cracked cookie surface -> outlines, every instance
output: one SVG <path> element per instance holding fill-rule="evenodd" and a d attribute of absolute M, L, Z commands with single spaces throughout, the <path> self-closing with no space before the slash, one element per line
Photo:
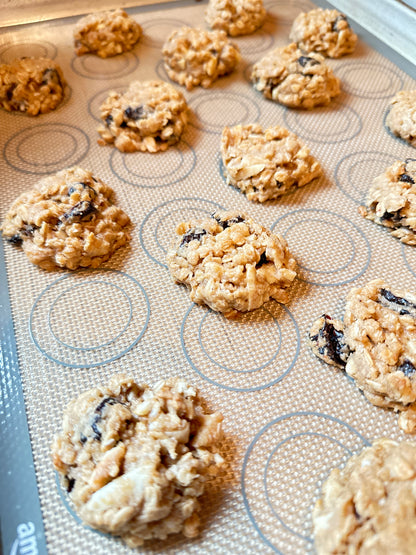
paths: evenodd
<path fill-rule="evenodd" d="M 209 414 L 204 408 L 198 390 L 180 378 L 172 378 L 156 383 L 153 388 L 138 384 L 126 375 L 114 375 L 108 384 L 87 391 L 69 404 L 64 413 L 62 431 L 55 436 L 52 448 L 53 463 L 81 519 L 93 528 L 119 536 L 131 547 L 136 547 L 151 539 L 164 539 L 171 534 L 181 533 L 187 537 L 195 537 L 199 532 L 198 499 L 204 492 L 205 481 L 223 465 L 223 458 L 215 451 L 222 434 L 222 415 L 217 412 Z"/>
<path fill-rule="evenodd" d="M 101 145 L 109 144 L 113 145 L 122 152 L 146 151 L 151 152 L 165 151 L 169 146 L 173 145 L 179 141 L 187 122 L 188 116 L 188 107 L 184 96 L 170 84 L 159 80 L 143 81 L 136 81 L 132 82 L 125 93 L 110 92 L 108 97 L 100 108 L 100 116 L 104 123 L 98 129 L 101 139 L 97 142 Z"/>
<path fill-rule="evenodd" d="M 32 116 L 49 112 L 56 109 L 64 98 L 66 82 L 60 67 L 56 62 L 47 58 L 29 58 L 16 59 L 10 64 L 0 64 L 0 106 L 6 110 L 22 112 Z"/>
<path fill-rule="evenodd" d="M 362 216 L 380 225 L 387 227 L 393 236 L 397 238 L 402 242 L 411 245 L 416 245 L 416 159 L 407 158 L 404 162 L 398 161 L 386 169 L 384 173 L 377 177 L 374 181 L 368 192 L 366 200 L 366 206 L 360 206 L 359 211 Z"/>
<path fill-rule="evenodd" d="M 263 4 L 263 0 L 210 0 L 205 11 L 205 20 L 212 29 L 221 30 L 225 31 L 228 35 L 233 36 L 246 35 L 255 32 L 263 23 L 266 16 L 266 11 Z"/>
<path fill-rule="evenodd" d="M 230 41 L 224 31 L 207 31 L 199 28 L 183 27 L 172 32 L 166 41 L 162 50 L 164 62 L 164 66 L 169 78 L 190 90 L 195 86 L 209 87 L 220 77 L 230 73 L 234 70 L 240 60 L 240 55 L 238 47 Z"/>
<path fill-rule="evenodd" d="M 317 502 L 313 510 L 314 540 L 318 555 L 345 554 L 410 555 L 414 553 L 414 539 L 416 535 L 416 444 L 408 441 L 397 442 L 387 438 L 376 439 L 371 446 L 364 448 L 362 452 L 350 458 L 343 469 L 335 468 L 331 473 L 323 485 L 321 497 Z"/>
<path fill-rule="evenodd" d="M 253 67 L 251 78 L 255 88 L 267 98 L 292 108 L 312 109 L 316 106 L 324 106 L 330 103 L 331 99 L 340 94 L 340 82 L 329 66 L 325 64 L 323 56 L 317 53 L 312 52 L 307 55 L 297 47 L 294 42 L 284 47 L 279 47 L 269 52 L 257 63 Z"/>
<path fill-rule="evenodd" d="M 112 11 L 106 11 L 90 14 L 80 19 L 77 23 L 74 30 L 74 39 L 76 54 L 80 56 L 89 53 L 95 54 L 101 58 L 105 58 L 117 55 L 132 50 L 134 46 L 139 40 L 142 34 L 142 30 L 140 25 L 122 9 L 117 9 Z"/>
<path fill-rule="evenodd" d="M 289 38 L 294 42 L 303 50 L 307 52 L 318 52 L 325 56 L 333 58 L 338 58 L 354 51 L 357 41 L 357 36 L 351 28 L 345 15 L 334 9 L 326 9 L 318 8 L 307 12 L 303 12 L 297 16 L 293 23 L 290 33 Z"/>
<path fill-rule="evenodd" d="M 175 282 L 185 284 L 190 290 L 190 297 L 193 302 L 206 305 L 230 318 L 237 316 L 239 312 L 245 312 L 256 309 L 272 298 L 284 304 L 288 299 L 288 290 L 296 275 L 296 262 L 290 253 L 285 239 L 281 236 L 271 232 L 247 216 L 234 211 L 215 212 L 209 219 L 199 221 L 181 222 L 176 230 L 178 238 L 174 240 L 167 254 L 168 267 Z"/>
<path fill-rule="evenodd" d="M 243 125 L 238 125 L 231 128 L 225 127 L 222 133 L 221 151 L 227 183 L 239 188 L 246 195 L 249 200 L 261 202 L 277 198 L 291 190 L 305 185 L 323 173 L 319 164 L 310 153 L 309 148 L 303 145 L 296 135 L 282 127 L 272 127 L 264 130 L 259 124 Z"/>
<path fill-rule="evenodd" d="M 21 247 L 31 262 L 47 270 L 62 268 L 74 270 L 80 267 L 97 267 L 111 256 L 115 250 L 124 245 L 131 238 L 126 228 L 130 223 L 129 217 L 112 202 L 113 190 L 90 172 L 79 167 L 72 167 L 45 178 L 38 182 L 32 190 L 23 193 L 14 201 L 1 226 L 3 236 L 11 243 Z"/>
<path fill-rule="evenodd" d="M 408 142 L 414 147 L 416 148 L 416 89 L 399 91 L 392 100 L 390 104 L 391 106 L 386 118 L 386 125 L 394 134 Z"/>

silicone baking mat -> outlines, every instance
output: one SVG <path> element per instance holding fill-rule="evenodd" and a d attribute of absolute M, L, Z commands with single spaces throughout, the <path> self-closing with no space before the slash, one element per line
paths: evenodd
<path fill-rule="evenodd" d="M 291 554 L 313 553 L 311 510 L 327 473 L 376 437 L 403 438 L 393 413 L 373 407 L 343 373 L 329 368 L 313 356 L 307 344 L 308 327 L 324 312 L 340 317 L 348 289 L 381 276 L 393 287 L 415 290 L 416 250 L 395 240 L 386 230 L 362 218 L 357 211 L 373 178 L 395 161 L 415 156 L 415 149 L 390 134 L 384 124 L 389 100 L 400 89 L 415 88 L 415 70 L 352 22 L 360 37 L 355 54 L 328 62 L 342 81 L 342 94 L 327 107 L 306 111 L 291 110 L 267 100 L 248 81 L 251 66 L 271 48 L 287 44 L 291 23 L 298 13 L 314 7 L 308 0 L 266 0 L 267 20 L 256 34 L 235 39 L 243 55 L 238 70 L 207 89 L 184 90 L 191 112 L 190 122 L 179 144 L 160 154 L 123 154 L 114 148 L 97 146 L 98 108 L 110 90 L 124 90 L 131 80 L 168 79 L 161 60 L 161 47 L 169 32 L 185 24 L 204 27 L 204 3 L 190 2 L 128 10 L 143 27 L 144 35 L 134 51 L 115 58 L 75 57 L 72 42 L 73 18 L 6 30 L 0 38 L 0 63 L 24 55 L 47 56 L 59 62 L 70 86 L 66 100 L 56 111 L 36 118 L 1 111 L 0 205 L 2 218 L 14 198 L 44 176 L 75 164 L 91 169 L 115 189 L 118 202 L 135 223 L 130 247 L 121 250 L 100 270 L 46 272 L 31 264 L 20 250 L 6 243 L 0 246 L 0 306 L 2 351 L 1 398 L 1 534 L 5 553 L 125 554 L 133 552 L 118 540 L 90 529 L 80 522 L 59 485 L 49 457 L 52 437 L 60 429 L 63 410 L 70 400 L 118 372 L 129 372 L 140 382 L 153 384 L 159 379 L 180 375 L 198 387 L 211 409 L 223 412 L 225 437 L 221 450 L 227 460 L 224 474 L 209 483 L 203 502 L 201 535 L 192 541 L 178 536 L 134 550 L 142 553 Z M 179 221 L 205 216 L 219 207 L 236 208 L 284 235 L 300 267 L 286 307 L 273 301 L 234 322 L 190 302 L 186 288 L 173 284 L 165 264 L 165 253 Z M 255 204 L 225 182 L 219 153 L 222 127 L 254 122 L 288 127 L 306 143 L 324 168 L 324 177 L 274 202 Z"/>

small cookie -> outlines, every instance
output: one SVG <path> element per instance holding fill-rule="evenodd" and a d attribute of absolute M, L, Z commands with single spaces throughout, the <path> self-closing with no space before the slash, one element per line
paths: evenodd
<path fill-rule="evenodd" d="M 386 125 L 394 134 L 410 143 L 414 147 L 416 148 L 416 89 L 399 91 L 391 101 L 391 107 L 386 118 Z"/>
<path fill-rule="evenodd" d="M 351 28 L 345 15 L 335 9 L 326 9 L 318 8 L 307 12 L 303 12 L 299 14 L 293 22 L 289 37 L 294 42 L 303 50 L 307 52 L 318 52 L 325 56 L 332 58 L 338 58 L 354 51 L 357 41 L 357 36 Z"/>
<path fill-rule="evenodd" d="M 198 498 L 203 494 L 205 481 L 223 464 L 223 458 L 214 451 L 221 437 L 221 413 L 208 414 L 203 408 L 197 390 L 179 377 L 159 382 L 151 389 L 146 385 L 137 385 L 134 380 L 122 375 L 115 375 L 107 385 L 89 390 L 70 403 L 65 411 L 62 431 L 54 439 L 52 450 L 53 463 L 81 519 L 89 526 L 120 537 L 131 547 L 136 547 L 151 539 L 164 539 L 170 534 L 181 533 L 187 537 L 198 536 Z"/>
<path fill-rule="evenodd" d="M 326 316 L 318 320 L 312 327 L 309 337 L 313 350 L 317 356 L 329 363 L 341 367 L 345 364 L 345 372 L 353 378 L 368 400 L 376 406 L 402 411 L 416 410 L 416 295 L 405 291 L 393 291 L 379 278 L 362 287 L 353 288 L 347 297 L 343 323 Z M 399 418 L 399 426 L 408 433 L 416 431 L 416 420 L 413 413 Z M 334 325 L 334 331 L 327 327 Z M 333 353 L 339 354 L 338 358 Z"/>
<path fill-rule="evenodd" d="M 102 58 L 111 57 L 132 50 L 134 46 L 139 40 L 142 34 L 142 27 L 122 9 L 117 9 L 112 11 L 106 11 L 90 14 L 80 19 L 77 23 L 74 30 L 74 40 L 76 52 L 78 56 L 90 53 L 95 54 Z"/>
<path fill-rule="evenodd" d="M 147 151 L 152 152 L 164 151 L 170 146 L 178 142 L 187 122 L 188 114 L 188 106 L 181 92 L 177 91 L 171 84 L 162 81 L 155 80 L 142 82 L 136 81 L 132 82 L 126 92 L 122 94 L 112 91 L 100 108 L 101 112 L 100 116 L 104 123 L 98 129 L 101 139 L 97 141 L 99 145 L 111 144 L 123 152 Z"/>
<path fill-rule="evenodd" d="M 30 57 L 15 60 L 10 64 L 0 64 L 0 106 L 8 111 L 18 111 L 33 116 L 43 113 L 47 113 L 55 109 L 63 100 L 66 83 L 60 66 L 52 60 L 47 58 L 35 58 Z"/>
<path fill-rule="evenodd" d="M 258 91 L 262 92 L 265 97 L 292 108 L 299 108 L 308 109 L 329 104 L 332 98 L 340 94 L 340 81 L 333 73 L 332 69 L 324 63 L 324 58 L 319 54 L 313 52 L 307 56 L 297 47 L 294 42 L 284 47 L 276 48 L 267 54 L 253 66 L 251 80 Z"/>
<path fill-rule="evenodd" d="M 235 317 L 238 313 L 257 309 L 271 298 L 284 304 L 288 299 L 287 291 L 296 276 L 296 263 L 289 251 L 285 239 L 281 236 L 273 233 L 243 214 L 234 211 L 214 213 L 211 218 L 203 221 L 182 222 L 177 229 L 178 238 L 173 243 L 167 254 L 167 261 L 170 272 L 175 282 L 186 284 L 190 291 L 190 297 L 193 302 L 206 305 L 230 318 Z"/>
<path fill-rule="evenodd" d="M 323 486 L 321 498 L 317 502 L 313 511 L 314 539 L 318 555 L 348 554 L 401 555 L 411 555 L 415 553 L 416 522 L 416 444 L 408 441 L 397 442 L 387 438 L 376 439 L 371 446 L 364 448 L 361 453 L 350 458 L 343 469 L 335 468 L 330 474 Z"/>
<path fill-rule="evenodd" d="M 359 207 L 359 213 L 364 217 L 388 228 L 393 236 L 398 238 L 401 242 L 411 245 L 416 245 L 416 159 L 407 158 L 404 162 L 396 162 L 375 179 L 367 194 L 366 205 Z"/>
<path fill-rule="evenodd" d="M 221 30 L 225 31 L 228 35 L 233 36 L 245 35 L 253 33 L 262 25 L 266 16 L 266 11 L 263 4 L 263 0 L 209 0 L 208 5 L 205 11 L 205 20 L 212 29 Z"/>
<path fill-rule="evenodd" d="M 221 151 L 227 183 L 239 188 L 246 195 L 249 200 L 262 202 L 279 197 L 292 189 L 303 186 L 322 174 L 321 166 L 311 155 L 308 147 L 304 146 L 295 134 L 282 127 L 277 126 L 263 130 L 261 126 L 256 124 L 242 126 L 238 125 L 231 128 L 225 127 L 222 134 Z"/>
<path fill-rule="evenodd" d="M 11 243 L 22 247 L 31 262 L 47 270 L 62 268 L 74 270 L 80 267 L 97 267 L 112 256 L 113 252 L 126 243 L 130 237 L 126 228 L 130 223 L 129 217 L 119 208 L 112 203 L 113 190 L 90 172 L 78 167 L 72 167 L 45 178 L 38 182 L 33 189 L 20 195 L 13 203 L 3 222 L 1 229 L 4 237 Z"/>
<path fill-rule="evenodd" d="M 230 41 L 224 31 L 207 31 L 199 28 L 183 27 L 172 32 L 164 44 L 163 49 L 164 66 L 169 78 L 190 90 L 199 85 L 205 88 L 210 87 L 216 79 L 233 71 L 240 60 L 239 48 Z"/>

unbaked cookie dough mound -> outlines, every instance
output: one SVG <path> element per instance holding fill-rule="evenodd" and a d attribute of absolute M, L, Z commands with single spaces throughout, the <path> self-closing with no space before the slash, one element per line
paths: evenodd
<path fill-rule="evenodd" d="M 117 9 L 112 11 L 106 11 L 90 14 L 80 19 L 77 23 L 74 30 L 74 42 L 77 55 L 83 55 L 89 53 L 95 54 L 102 58 L 111 57 L 132 50 L 134 46 L 139 40 L 142 34 L 142 27 L 122 9 Z"/>
<path fill-rule="evenodd" d="M 222 433 L 221 427 L 222 417 L 218 412 L 210 414 L 204 410 L 197 390 L 180 378 L 172 378 L 157 383 L 153 388 L 135 383 L 133 379 L 123 375 L 115 375 L 108 384 L 87 391 L 69 404 L 64 414 L 62 431 L 55 437 L 52 448 L 53 463 L 81 519 L 94 528 L 120 537 L 131 547 L 142 545 L 146 539 L 165 539 L 169 534 L 181 533 L 187 537 L 198 536 L 198 498 L 203 494 L 206 480 L 222 466 L 223 458 L 215 452 Z"/>
<path fill-rule="evenodd" d="M 355 555 L 411 555 L 415 553 L 416 517 L 416 444 L 408 441 L 397 442 L 387 438 L 376 439 L 371 446 L 364 448 L 361 453 L 350 458 L 343 469 L 333 469 L 322 488 L 322 496 L 317 502 L 313 511 L 314 539 L 318 555 L 348 554 Z"/>
<path fill-rule="evenodd" d="M 359 208 L 360 214 L 364 217 L 388 228 L 393 236 L 397 238 L 402 242 L 411 245 L 416 245 L 416 159 L 407 159 L 403 162 L 398 161 L 386 169 L 384 173 L 375 179 L 367 194 L 366 205 Z"/>
<path fill-rule="evenodd" d="M 212 29 L 221 30 L 225 31 L 228 35 L 233 36 L 246 35 L 255 32 L 263 23 L 266 16 L 266 11 L 263 4 L 263 0 L 209 0 L 205 13 L 205 20 Z"/>
<path fill-rule="evenodd" d="M 129 217 L 119 208 L 112 203 L 113 190 L 90 172 L 79 167 L 73 167 L 61 171 L 38 182 L 33 189 L 20 195 L 13 203 L 0 228 L 4 237 L 11 243 L 22 247 L 31 262 L 47 270 L 62 268 L 74 270 L 80 267 L 90 267 L 95 268 L 108 259 L 120 247 L 127 243 L 130 238 L 127 228 L 130 223 Z"/>
<path fill-rule="evenodd" d="M 318 52 L 325 56 L 333 58 L 337 58 L 353 52 L 355 48 L 357 40 L 357 36 L 351 28 L 347 20 L 346 16 L 335 9 L 326 9 L 318 8 L 307 12 L 303 12 L 298 15 L 294 21 L 291 29 L 289 37 L 293 42 L 297 43 L 300 48 L 307 52 Z"/>
<path fill-rule="evenodd" d="M 407 291 L 393 290 L 381 279 L 374 279 L 362 287 L 353 288 L 347 296 L 343 322 L 331 319 L 327 314 L 320 318 L 312 327 L 309 337 L 313 352 L 327 363 L 345 368 L 346 373 L 353 378 L 368 400 L 376 406 L 400 411 L 399 425 L 407 434 L 416 431 L 416 295 Z"/>
<path fill-rule="evenodd" d="M 0 106 L 8 111 L 16 111 L 25 113 L 31 116 L 49 112 L 57 108 L 64 98 L 66 82 L 61 69 L 59 65 L 51 59 L 43 58 L 29 57 L 15 60 L 9 64 L 0 64 Z"/>
<path fill-rule="evenodd" d="M 322 174 L 321 166 L 311 155 L 308 147 L 304 146 L 295 134 L 282 127 L 277 126 L 263 130 L 261 126 L 257 124 L 244 125 L 238 125 L 231 128 L 225 127 L 222 134 L 221 151 L 227 183 L 239 188 L 252 201 L 263 202 L 272 199 L 276 199 L 290 190 L 305 185 Z"/>
<path fill-rule="evenodd" d="M 163 51 L 164 66 L 169 78 L 190 90 L 199 85 L 205 88 L 210 87 L 214 81 L 220 77 L 230 73 L 234 70 L 240 60 L 240 55 L 238 47 L 230 41 L 224 31 L 207 31 L 199 28 L 183 27 L 172 32 L 163 46 Z"/>
<path fill-rule="evenodd" d="M 167 254 L 167 264 L 174 281 L 186 285 L 190 290 L 190 297 L 193 302 L 206 305 L 230 318 L 236 317 L 240 313 L 257 309 L 271 298 L 284 304 L 288 299 L 288 290 L 296 275 L 296 263 L 289 251 L 284 237 L 273 233 L 243 214 L 234 211 L 216 212 L 208 219 L 200 221 L 181 222 L 177 229 L 178 238 L 174 240 Z"/>
<path fill-rule="evenodd" d="M 391 102 L 391 107 L 386 118 L 386 125 L 395 135 L 409 142 L 412 146 L 416 148 L 416 89 L 413 90 L 399 91 L 395 96 Z"/>
<path fill-rule="evenodd" d="M 292 108 L 312 109 L 316 106 L 324 106 L 329 104 L 332 98 L 340 94 L 340 82 L 329 66 L 325 64 L 323 56 L 313 52 L 307 55 L 298 48 L 294 42 L 284 47 L 279 47 L 269 52 L 258 62 L 253 67 L 251 77 L 254 87 L 267 98 Z"/>
<path fill-rule="evenodd" d="M 136 81 L 132 82 L 125 93 L 121 94 L 112 91 L 101 107 L 100 116 L 104 123 L 97 129 L 102 139 L 98 140 L 99 145 L 111 144 L 123 152 L 147 151 L 153 153 L 165 150 L 179 141 L 187 122 L 188 116 L 188 107 L 184 96 L 170 84 L 159 80 L 143 81 Z"/>

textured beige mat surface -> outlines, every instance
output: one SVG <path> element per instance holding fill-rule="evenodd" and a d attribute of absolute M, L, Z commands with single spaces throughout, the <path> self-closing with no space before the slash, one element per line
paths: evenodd
<path fill-rule="evenodd" d="M 163 154 L 123 154 L 113 148 L 97 146 L 98 108 L 110 89 L 123 90 L 134 79 L 167 78 L 161 60 L 161 45 L 169 32 L 185 23 L 204 27 L 203 4 L 129 11 L 143 27 L 144 36 L 133 52 L 109 60 L 75 56 L 72 44 L 73 20 L 56 21 L 6 32 L 0 37 L 0 63 L 21 55 L 49 56 L 60 64 L 71 89 L 65 103 L 55 112 L 35 118 L 0 112 L 1 159 L 0 218 L 4 215 L 12 200 L 42 177 L 74 164 L 89 168 L 115 189 L 118 202 L 135 223 L 130 248 L 120 250 L 101 270 L 48 273 L 32 265 L 21 251 L 5 244 L 9 288 L 24 394 L 48 549 L 51 554 L 119 554 L 133 552 L 117 540 L 81 525 L 59 487 L 50 459 L 50 441 L 60 427 L 63 409 L 72 397 L 122 371 L 133 374 L 139 382 L 151 384 L 164 377 L 182 375 L 198 387 L 211 408 L 224 414 L 226 473 L 206 489 L 200 538 L 193 540 L 175 538 L 136 550 L 143 553 L 290 554 L 313 553 L 311 510 L 326 474 L 376 437 L 403 438 L 393 413 L 373 407 L 345 375 L 318 362 L 307 345 L 307 332 L 313 320 L 325 312 L 339 317 L 348 289 L 381 276 L 393 287 L 416 290 L 416 250 L 392 238 L 386 230 L 362 218 L 357 211 L 373 178 L 394 161 L 415 156 L 415 149 L 389 134 L 384 124 L 388 102 L 398 90 L 415 87 L 415 81 L 380 53 L 369 47 L 361 35 L 354 55 L 328 62 L 342 82 L 342 94 L 328 107 L 307 112 L 290 110 L 263 98 L 249 83 L 250 66 L 270 49 L 287 43 L 291 22 L 299 12 L 314 7 L 307 0 L 266 0 L 268 15 L 265 25 L 255 35 L 236 39 L 243 57 L 237 72 L 216 82 L 212 88 L 184 92 L 191 110 L 191 120 L 180 143 Z M 207 309 L 191 304 L 186 289 L 172 283 L 165 264 L 165 253 L 178 221 L 210 214 L 216 207 L 237 208 L 285 236 L 300 268 L 287 307 L 273 302 L 237 321 L 229 321 Z M 249 122 L 284 126 L 299 135 L 324 167 L 324 178 L 265 206 L 251 203 L 240 192 L 224 183 L 220 158 L 220 137 L 223 126 Z"/>

